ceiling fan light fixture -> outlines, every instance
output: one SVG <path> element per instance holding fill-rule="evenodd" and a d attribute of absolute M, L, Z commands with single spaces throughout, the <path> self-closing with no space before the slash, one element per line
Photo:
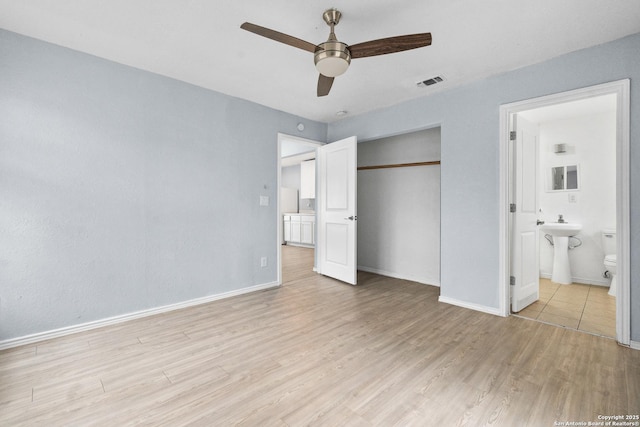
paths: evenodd
<path fill-rule="evenodd" d="M 349 66 L 351 61 L 351 56 L 346 44 L 335 41 L 328 41 L 317 46 L 314 56 L 314 60 L 316 68 L 320 73 L 327 77 L 335 77 L 345 73 Z"/>
<path fill-rule="evenodd" d="M 341 13 L 334 8 L 325 11 L 322 18 L 330 28 L 330 34 L 326 42 L 316 45 L 301 39 L 264 27 L 245 21 L 239 28 L 270 39 L 314 54 L 314 62 L 319 74 L 316 96 L 321 97 L 328 95 L 335 78 L 345 73 L 349 66 L 352 58 L 363 58 L 405 51 L 431 45 L 432 39 L 431 33 L 422 33 L 383 38 L 355 44 L 350 46 L 337 40 L 334 29 L 341 19 Z"/>

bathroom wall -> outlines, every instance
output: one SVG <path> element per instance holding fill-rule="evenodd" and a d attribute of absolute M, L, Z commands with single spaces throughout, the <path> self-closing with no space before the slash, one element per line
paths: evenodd
<path fill-rule="evenodd" d="M 433 285 L 440 286 L 440 165 L 364 170 L 358 171 L 358 269 Z M 358 166 L 393 164 L 440 160 L 440 127 L 425 130 L 358 144 Z"/>
<path fill-rule="evenodd" d="M 298 164 L 281 168 L 281 186 L 291 188 L 298 190 L 298 195 L 300 195 L 301 180 L 301 176 L 300 165 Z M 311 210 L 315 211 L 315 199 L 303 199 L 299 198 L 298 205 L 300 210 Z"/>
<path fill-rule="evenodd" d="M 616 123 L 615 112 L 609 112 L 540 123 L 540 171 L 539 178 L 541 219 L 550 222 L 556 222 L 559 214 L 563 214 L 565 221 L 583 223 L 583 229 L 577 237 L 583 241 L 581 246 L 569 251 L 569 255 L 573 282 L 608 286 L 610 280 L 603 277 L 604 268 L 603 263 L 604 253 L 602 247 L 601 234 L 602 228 L 615 228 L 616 212 L 616 168 L 615 149 Z M 579 165 L 579 189 L 575 191 L 548 191 L 551 166 Z M 553 248 L 544 237 L 544 233 L 540 233 L 540 269 L 541 277 L 551 277 L 553 260 Z M 566 143 L 566 153 L 554 154 L 554 144 Z"/>

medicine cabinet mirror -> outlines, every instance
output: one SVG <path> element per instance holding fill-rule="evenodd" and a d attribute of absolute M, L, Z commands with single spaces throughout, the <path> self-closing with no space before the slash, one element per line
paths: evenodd
<path fill-rule="evenodd" d="M 565 166 L 557 166 L 551 168 L 548 189 L 548 191 L 574 191 L 579 189 L 579 170 L 578 165 L 567 165 Z"/>

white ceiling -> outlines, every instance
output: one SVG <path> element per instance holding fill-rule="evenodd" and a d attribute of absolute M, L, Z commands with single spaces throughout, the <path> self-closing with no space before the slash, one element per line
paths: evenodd
<path fill-rule="evenodd" d="M 163 75 L 315 120 L 330 122 L 340 119 L 335 112 L 348 111 L 347 117 L 390 105 L 561 55 L 568 52 L 613 40 L 640 31 L 640 0 L 487 0 L 483 1 L 461 0 L 345 0 L 292 2 L 283 0 L 262 1 L 256 0 L 109 0 L 0 0 L 0 27 L 5 29 Z M 315 44 L 327 40 L 328 28 L 321 18 L 323 10 L 334 6 L 344 14 L 335 31 L 339 39 L 348 44 L 404 34 L 432 32 L 433 46 L 394 54 L 354 60 L 346 74 L 337 77 L 330 94 L 322 98 L 316 98 L 317 73 L 314 67 L 312 54 L 241 30 L 239 25 L 247 21 L 292 35 Z M 416 88 L 416 82 L 438 75 L 444 76 L 445 82 L 426 88 Z"/>

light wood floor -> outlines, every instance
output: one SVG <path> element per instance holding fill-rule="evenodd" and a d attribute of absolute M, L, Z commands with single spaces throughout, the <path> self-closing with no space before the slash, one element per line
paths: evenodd
<path fill-rule="evenodd" d="M 286 284 L 276 289 L 258 292 L 32 345 L 0 352 L 0 426 L 122 426 L 126 425 L 269 426 L 412 426 L 553 426 L 555 421 L 597 421 L 598 415 L 640 414 L 640 352 L 621 347 L 612 340 L 512 316 L 502 318 L 438 303 L 438 288 L 369 274 L 359 274 L 359 286 L 346 285 L 311 273 L 313 250 L 284 246 Z"/>

